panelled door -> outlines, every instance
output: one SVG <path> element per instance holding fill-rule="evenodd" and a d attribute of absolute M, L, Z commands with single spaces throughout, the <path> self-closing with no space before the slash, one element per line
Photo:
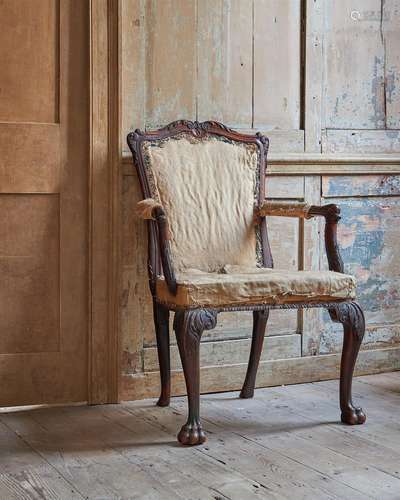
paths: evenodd
<path fill-rule="evenodd" d="M 0 0 L 0 277 L 0 406 L 81 401 L 87 400 L 87 324 L 88 318 L 87 239 L 88 229 L 87 218 L 89 115 L 88 107 L 89 69 L 89 21 L 88 2 L 68 0 Z"/>

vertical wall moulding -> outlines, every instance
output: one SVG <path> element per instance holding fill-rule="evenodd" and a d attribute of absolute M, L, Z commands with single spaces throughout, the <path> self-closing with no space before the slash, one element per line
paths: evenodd
<path fill-rule="evenodd" d="M 91 95 L 90 104 L 91 128 L 91 143 L 89 189 L 90 193 L 90 242 L 89 303 L 90 315 L 89 338 L 89 403 L 94 404 L 115 402 L 119 401 L 119 351 L 118 300 L 120 280 L 120 259 L 119 252 L 120 230 L 120 164 L 121 154 L 120 131 L 120 109 L 119 20 L 120 4 L 119 0 L 92 0 L 90 14 L 91 47 L 90 82 Z"/>

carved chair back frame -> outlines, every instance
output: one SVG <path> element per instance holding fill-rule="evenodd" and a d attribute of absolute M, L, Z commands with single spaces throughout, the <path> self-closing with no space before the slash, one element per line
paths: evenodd
<path fill-rule="evenodd" d="M 180 120 L 174 122 L 163 128 L 155 131 L 148 131 L 144 132 L 138 129 L 128 135 L 127 141 L 133 156 L 138 174 L 143 197 L 148 198 L 152 197 L 149 179 L 147 174 L 143 152 L 143 143 L 149 141 L 159 141 L 185 134 L 190 134 L 197 138 L 205 138 L 210 135 L 221 136 L 233 141 L 256 144 L 258 148 L 258 159 L 259 165 L 258 172 L 259 178 L 257 183 L 258 187 L 257 199 L 259 205 L 263 202 L 265 195 L 265 182 L 267 163 L 267 155 L 269 143 L 268 139 L 260 133 L 253 135 L 242 134 L 231 129 L 218 122 L 212 121 L 200 122 L 194 121 Z M 148 269 L 151 292 L 155 296 L 155 279 L 163 272 L 161 245 L 165 244 L 165 236 L 161 234 L 155 220 L 148 220 Z M 260 218 L 259 226 L 261 245 L 262 263 L 263 267 L 273 267 L 273 260 L 269 243 L 265 218 Z M 173 273 L 172 263 L 169 261 L 168 265 Z"/>

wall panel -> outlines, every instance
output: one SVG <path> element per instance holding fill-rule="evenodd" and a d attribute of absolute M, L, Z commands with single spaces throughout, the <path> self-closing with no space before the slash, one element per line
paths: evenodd
<path fill-rule="evenodd" d="M 254 128 L 294 130 L 300 129 L 301 72 L 301 0 L 255 0 L 254 5 Z"/>
<path fill-rule="evenodd" d="M 3 285 L 0 290 L 0 312 L 2 332 L 0 339 L 0 353 L 43 352 L 59 351 L 60 315 L 59 272 L 59 195 L 40 195 L 2 194 L 0 198 L 0 270 Z"/>
<path fill-rule="evenodd" d="M 324 66 L 324 126 L 327 130 L 323 142 L 323 152 L 340 153 L 391 153 L 400 151 L 399 132 L 400 125 L 399 88 L 400 4 L 399 0 L 360 0 L 350 3 L 345 0 L 334 2 L 326 2 L 324 11 L 325 21 Z"/>
<path fill-rule="evenodd" d="M 325 44 L 325 122 L 326 128 L 349 129 L 380 129 L 385 127 L 385 97 L 384 93 L 385 59 L 384 41 L 381 32 L 381 0 L 358 0 L 350 2 L 346 0 L 340 0 L 333 2 L 326 2 L 325 11 L 326 21 Z"/>
<path fill-rule="evenodd" d="M 59 110 L 59 89 L 58 85 L 59 77 L 59 0 L 42 0 L 36 3 L 29 0 L 3 0 L 1 8 L 2 20 L 2 28 L 0 32 L 0 67 L 8 70 L 2 71 L 1 80 L 0 105 L 0 122 L 30 122 L 53 123 L 58 122 Z M 19 18 L 24 18 L 30 20 L 23 25 L 14 21 Z"/>
<path fill-rule="evenodd" d="M 253 0 L 242 0 L 238 2 L 227 0 L 202 0 L 198 5 L 198 43 L 197 62 L 198 66 L 197 117 L 200 121 L 214 119 L 239 128 L 252 128 L 252 87 L 253 83 L 252 50 L 253 39 L 252 34 L 252 10 Z"/>
<path fill-rule="evenodd" d="M 196 113 L 196 0 L 152 0 L 146 2 L 145 21 L 146 25 L 145 38 L 145 79 L 146 83 L 145 96 L 146 107 L 145 112 L 145 123 L 147 128 L 156 128 L 166 124 L 180 117 L 194 117 Z"/>

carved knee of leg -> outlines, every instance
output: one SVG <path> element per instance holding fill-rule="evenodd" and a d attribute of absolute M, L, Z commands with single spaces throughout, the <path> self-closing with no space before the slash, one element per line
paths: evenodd
<path fill-rule="evenodd" d="M 208 330 L 214 328 L 216 324 L 217 313 L 215 311 L 203 309 L 198 309 L 177 313 L 175 320 L 174 325 L 186 383 L 188 397 L 189 415 L 187 421 L 178 434 L 178 440 L 181 444 L 190 445 L 197 445 L 205 442 L 206 437 L 201 425 L 199 411 L 200 381 L 200 371 L 199 348 L 201 336 L 204 330 Z"/>

